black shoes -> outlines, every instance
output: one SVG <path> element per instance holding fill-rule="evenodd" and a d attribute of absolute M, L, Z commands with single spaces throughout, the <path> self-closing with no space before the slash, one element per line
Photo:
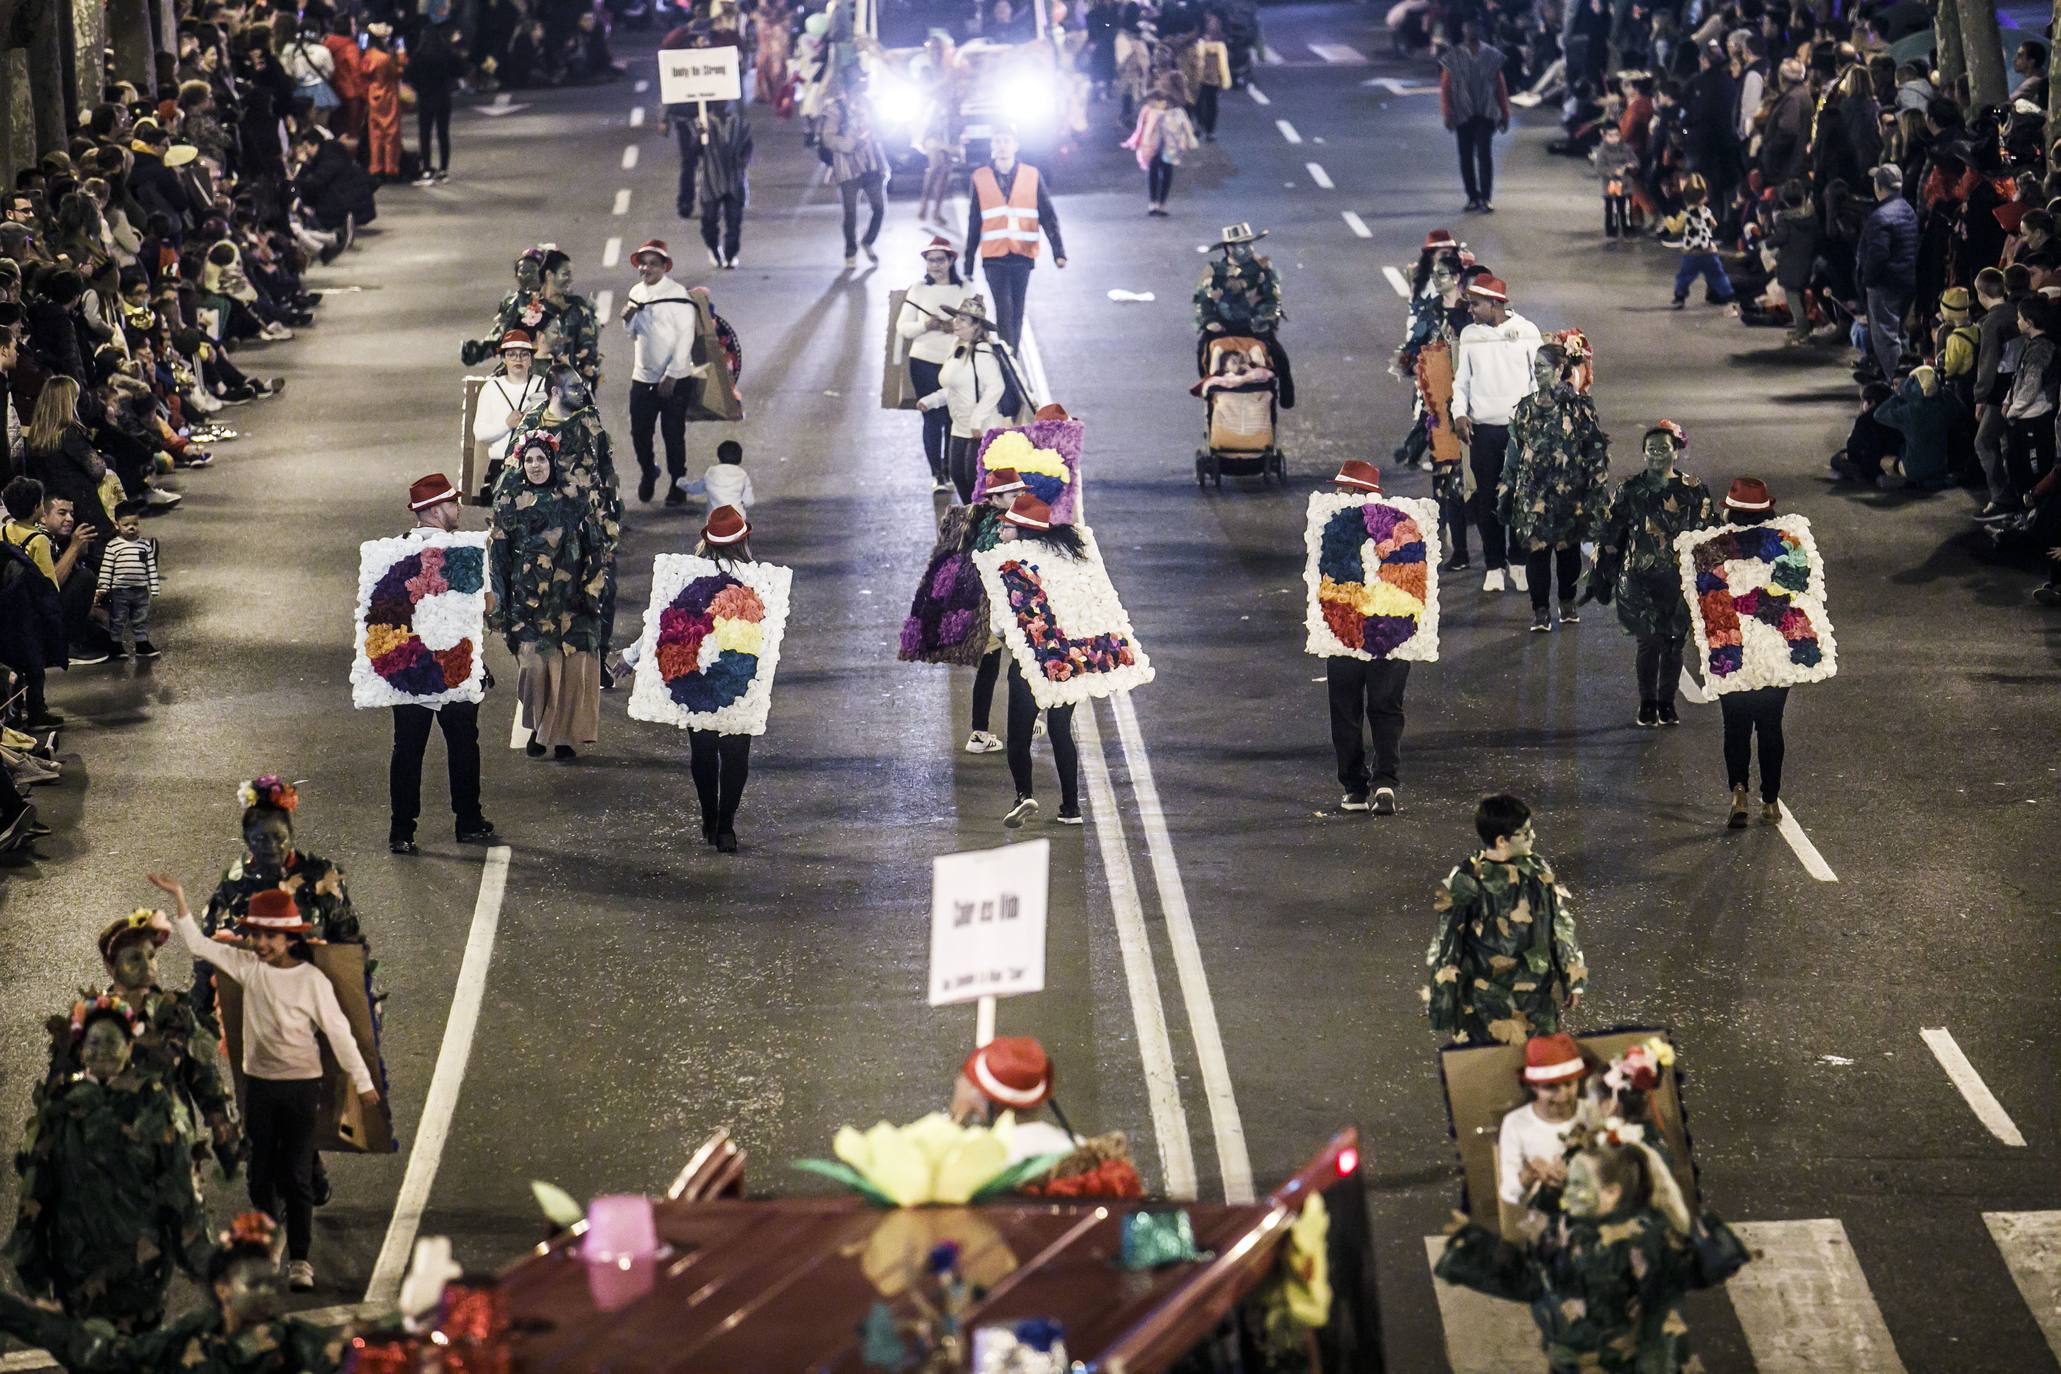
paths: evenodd
<path fill-rule="evenodd" d="M 161 656 L 161 652 L 148 639 L 138 639 L 135 644 L 134 654 L 140 659 L 155 659 Z"/>
<path fill-rule="evenodd" d="M 739 841 L 734 831 L 725 830 L 717 833 L 714 842 L 718 852 L 728 854 L 736 853 L 739 847 Z"/>
<path fill-rule="evenodd" d="M 1655 703 L 1648 701 L 1641 704 L 1636 720 L 1636 724 L 1641 727 L 1657 727 L 1660 722 L 1659 706 Z"/>
<path fill-rule="evenodd" d="M 1536 633 L 1551 632 L 1553 628 L 1553 621 L 1550 611 L 1542 609 L 1533 610 L 1530 627 L 1530 631 Z"/>
<path fill-rule="evenodd" d="M 455 835 L 456 841 L 461 844 L 493 845 L 501 840 L 492 822 L 481 817 L 477 822 L 457 828 Z"/>
<path fill-rule="evenodd" d="M 1080 826 L 1084 824 L 1084 820 L 1078 804 L 1062 804 L 1055 818 L 1059 824 L 1071 826 Z"/>
<path fill-rule="evenodd" d="M 687 494 L 675 485 L 670 485 L 664 500 L 664 506 L 669 507 L 679 507 L 687 504 Z"/>
<path fill-rule="evenodd" d="M 419 848 L 414 840 L 402 838 L 391 838 L 389 842 L 389 849 L 392 854 L 404 856 L 413 856 L 419 854 Z"/>
<path fill-rule="evenodd" d="M 1372 806 L 1373 814 L 1384 816 L 1394 815 L 1397 810 L 1396 798 L 1393 788 L 1383 786 L 1375 790 Z"/>
<path fill-rule="evenodd" d="M 576 752 L 571 746 L 562 744 L 555 747 L 552 752 L 553 760 L 560 762 L 570 762 L 575 761 L 577 757 Z"/>
<path fill-rule="evenodd" d="M 656 469 L 648 469 L 641 473 L 638 485 L 638 498 L 640 502 L 648 503 L 653 500 L 659 475 Z"/>
<path fill-rule="evenodd" d="M 1005 828 L 1012 829 L 1020 828 L 1038 812 L 1038 804 L 1032 797 L 1018 797 L 1011 809 L 1004 815 L 1003 822 Z"/>
<path fill-rule="evenodd" d="M 1663 726 L 1677 726 L 1681 723 L 1675 706 L 1672 701 L 1660 703 L 1658 710 L 1658 723 Z"/>
<path fill-rule="evenodd" d="M 526 756 L 532 758 L 541 758 L 547 753 L 546 748 L 534 738 L 525 744 L 524 749 Z"/>
<path fill-rule="evenodd" d="M 1456 553 L 1440 566 L 1442 571 L 1451 572 L 1464 571 L 1470 568 L 1471 564 L 1469 557 L 1463 553 Z"/>
<path fill-rule="evenodd" d="M 1370 810 L 1370 805 L 1367 793 L 1363 790 L 1357 790 L 1344 795 L 1340 803 L 1340 810 L 1348 812 L 1364 812 Z"/>

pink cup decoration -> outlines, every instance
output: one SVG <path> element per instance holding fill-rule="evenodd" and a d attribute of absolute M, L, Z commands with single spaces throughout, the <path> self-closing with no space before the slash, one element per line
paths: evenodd
<path fill-rule="evenodd" d="M 652 1199 L 643 1195 L 603 1195 L 591 1200 L 587 1215 L 588 1228 L 582 1243 L 582 1256 L 588 1263 L 627 1269 L 640 1260 L 649 1261 L 657 1255 L 658 1245 Z"/>

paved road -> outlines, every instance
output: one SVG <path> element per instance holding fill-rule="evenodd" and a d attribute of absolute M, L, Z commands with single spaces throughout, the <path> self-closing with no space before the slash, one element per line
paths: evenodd
<path fill-rule="evenodd" d="M 1434 98 L 1362 84 L 1424 85 L 1424 70 L 1395 63 L 1362 7 L 1272 9 L 1259 95 L 1227 99 L 1221 139 L 1181 169 L 1168 221 L 1144 218 L 1142 178 L 1104 126 L 1054 175 L 1073 264 L 1036 271 L 1029 312 L 1051 391 L 1089 424 L 1089 515 L 1160 678 L 1125 704 L 1082 713 L 1090 825 L 1054 840 L 1050 991 L 1003 1005 L 1002 1029 L 1046 1038 L 1076 1121 L 1132 1129 L 1158 1177 L 1188 1158 L 1204 1196 L 1271 1184 L 1345 1121 L 1367 1132 L 1392 1368 L 1507 1369 L 1492 1311 L 1440 1307 L 1423 1256 L 1458 1191 L 1433 1051 L 1416 996 L 1433 882 L 1467 849 L 1474 796 L 1507 787 L 1532 800 L 1545 851 L 1574 888 L 1594 978 L 1584 1024 L 1668 1024 L 1680 1039 L 1703 1189 L 1725 1216 L 1756 1223 L 1760 1281 L 1691 1304 L 1698 1344 L 1712 1370 L 2051 1370 L 2058 1323 L 2053 910 L 2057 634 L 2025 601 L 2030 573 L 1988 563 L 1966 537 L 1965 499 L 1845 495 L 1822 481 L 1853 395 L 1835 359 L 1805 360 L 1712 310 L 1668 311 L 1669 254 L 1600 245 L 1590 184 L 1531 127 L 1501 141 L 1497 216 L 1465 220 Z M 93 669 L 59 691 L 84 784 L 45 793 L 67 825 L 0 895 L 3 1111 L 18 1114 L 38 1062 L 34 1023 L 92 971 L 90 931 L 146 895 L 135 875 L 162 863 L 201 891 L 236 849 L 236 780 L 270 766 L 304 779 L 304 844 L 343 863 L 387 971 L 389 1053 L 404 1139 L 414 1140 L 475 910 L 480 857 L 439 841 L 405 861 L 383 849 L 385 716 L 346 709 L 347 631 L 358 541 L 400 526 L 405 483 L 452 461 L 458 337 L 481 328 L 519 248 L 549 238 L 575 254 L 579 290 L 623 292 L 631 274 L 602 257 L 658 233 L 744 335 L 758 555 L 796 568 L 795 618 L 731 859 L 699 844 L 682 740 L 605 705 L 602 747 L 573 769 L 503 751 L 513 699 L 504 688 L 484 708 L 489 806 L 514 848 L 477 1038 L 422 1224 L 486 1264 L 536 1238 L 528 1178 L 587 1193 L 660 1186 L 710 1128 L 734 1126 L 766 1191 L 796 1186 L 783 1161 L 822 1150 L 838 1123 L 913 1116 L 938 1102 L 973 1018 L 922 1006 L 929 856 L 998 842 L 1009 791 L 1001 758 L 961 755 L 967 675 L 894 663 L 893 643 L 934 514 L 911 418 L 876 406 L 886 291 L 917 275 L 912 204 L 895 200 L 878 270 L 842 273 L 835 200 L 792 126 L 755 114 L 761 152 L 741 271 L 710 273 L 671 208 L 672 160 L 652 95 L 627 83 L 461 114 L 453 182 L 385 193 L 379 235 L 327 272 L 322 324 L 263 359 L 293 383 L 157 528 L 166 543 L 165 660 L 142 677 Z M 1727 834 L 1714 706 L 1669 733 L 1632 729 L 1630 644 L 1608 616 L 1532 637 L 1522 596 L 1447 586 L 1442 660 L 1413 674 L 1401 816 L 1381 821 L 1337 812 L 1317 662 L 1300 653 L 1303 497 L 1347 455 L 1383 462 L 1407 420 L 1406 393 L 1384 371 L 1402 316 L 1382 266 L 1408 267 L 1425 228 L 1453 222 L 1543 328 L 1580 324 L 1599 349 L 1597 397 L 1624 475 L 1646 423 L 1669 414 L 1691 431 L 1689 465 L 1714 486 L 1752 470 L 1813 522 L 1828 561 L 1842 672 L 1792 698 L 1787 802 L 1835 884 L 1772 829 Z M 1292 488 L 1194 489 L 1188 289 L 1219 224 L 1259 222 L 1285 279 L 1301 405 L 1284 419 Z M 401 1187 L 405 1158 L 336 1160 L 338 1200 L 320 1216 L 321 1303 L 361 1296 Z M 651 554 L 690 546 L 693 514 L 632 509 L 621 601 L 641 611 Z M 1986 1129 L 1919 1032 L 1944 1027 L 2026 1143 L 2010 1147 Z M 623 449 L 626 344 L 611 332 L 605 402 Z M 729 427 L 692 431 L 697 470 Z"/>

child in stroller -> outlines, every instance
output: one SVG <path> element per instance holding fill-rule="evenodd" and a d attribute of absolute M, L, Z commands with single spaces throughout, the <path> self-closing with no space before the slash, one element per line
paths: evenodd
<path fill-rule="evenodd" d="M 1191 393 L 1205 399 L 1207 445 L 1196 452 L 1197 485 L 1220 484 L 1223 474 L 1273 476 L 1286 483 L 1285 459 L 1276 445 L 1278 383 L 1267 342 L 1250 336 L 1206 335 L 1201 358 L 1203 376 L 1191 387 Z"/>

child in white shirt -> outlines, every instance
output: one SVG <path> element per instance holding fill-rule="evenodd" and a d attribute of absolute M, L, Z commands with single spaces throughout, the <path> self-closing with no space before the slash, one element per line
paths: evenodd
<path fill-rule="evenodd" d="M 747 512 L 755 499 L 750 477 L 743 469 L 743 448 L 736 440 L 723 440 L 717 448 L 717 464 L 709 467 L 701 480 L 691 481 L 683 477 L 677 480 L 676 485 L 685 492 L 704 496 L 711 511 L 726 504 Z"/>

